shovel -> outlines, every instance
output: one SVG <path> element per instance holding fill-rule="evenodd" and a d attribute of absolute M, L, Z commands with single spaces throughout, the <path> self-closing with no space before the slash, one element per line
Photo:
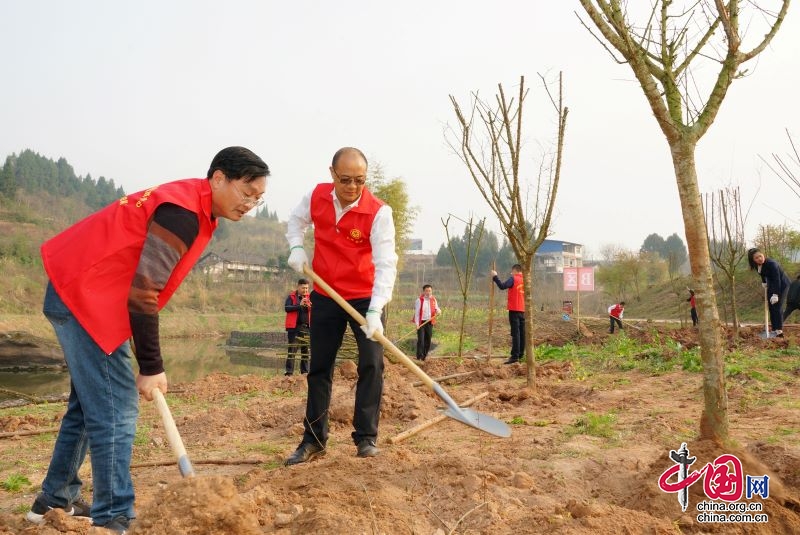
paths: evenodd
<path fill-rule="evenodd" d="M 506 438 L 511 436 L 511 430 L 507 424 L 495 418 L 470 409 L 461 408 L 456 403 L 444 390 L 444 389 L 429 376 L 389 340 L 381 333 L 375 333 L 373 336 L 404 365 L 418 376 L 423 383 L 427 386 L 447 404 L 448 408 L 443 414 L 467 425 L 496 436 Z M 319 286 L 356 321 L 361 325 L 367 324 L 365 318 L 346 301 L 311 269 L 308 265 L 303 265 L 304 272 L 314 280 L 315 284 Z"/>
<path fill-rule="evenodd" d="M 182 440 L 168 406 L 162 393 L 158 388 L 154 388 L 151 393 L 161 416 L 167 437 L 169 443 L 178 461 L 179 470 L 183 477 L 194 477 L 195 473 L 187 454 Z"/>
<path fill-rule="evenodd" d="M 768 339 L 776 336 L 770 332 L 769 327 L 768 310 L 767 293 L 767 289 L 765 286 L 764 291 L 764 313 L 765 331 L 759 335 L 763 339 Z"/>

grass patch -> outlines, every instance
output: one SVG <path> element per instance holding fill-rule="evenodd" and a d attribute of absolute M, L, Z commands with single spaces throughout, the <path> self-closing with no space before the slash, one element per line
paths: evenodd
<path fill-rule="evenodd" d="M 152 427 L 148 424 L 140 420 L 137 425 L 134 440 L 134 446 L 144 446 L 150 443 Z"/>
<path fill-rule="evenodd" d="M 616 414 L 612 412 L 604 414 L 596 414 L 592 412 L 589 412 L 579 417 L 570 427 L 566 433 L 570 436 L 580 434 L 605 438 L 612 438 L 616 433 L 614 426 L 617 420 Z"/>
<path fill-rule="evenodd" d="M 521 416 L 515 416 L 507 423 L 514 425 L 528 425 L 528 422 Z"/>
<path fill-rule="evenodd" d="M 458 349 L 459 343 L 459 333 L 456 331 L 438 331 L 434 328 L 434 338 L 438 345 L 436 348 L 436 353 L 446 355 L 455 355 L 459 353 Z M 463 338 L 463 344 L 462 353 L 476 349 L 476 343 L 466 333 Z M 417 343 L 414 339 L 414 345 Z"/>
<path fill-rule="evenodd" d="M 285 447 L 280 447 L 273 444 L 262 443 L 249 446 L 246 451 L 261 453 L 265 455 L 274 455 L 279 454 L 281 455 L 285 453 L 286 449 Z"/>
<path fill-rule="evenodd" d="M 280 460 L 273 460 L 275 461 L 270 461 L 263 463 L 260 465 L 262 469 L 267 470 L 271 470 L 280 468 L 284 466 L 284 462 Z"/>
<path fill-rule="evenodd" d="M 0 487 L 9 492 L 20 492 L 24 488 L 30 486 L 31 484 L 30 480 L 26 476 L 18 474 L 10 474 L 4 481 L 0 482 Z"/>

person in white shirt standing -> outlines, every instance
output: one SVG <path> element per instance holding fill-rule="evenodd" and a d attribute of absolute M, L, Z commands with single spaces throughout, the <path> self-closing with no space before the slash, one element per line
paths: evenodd
<path fill-rule="evenodd" d="M 436 299 L 433 295 L 432 285 L 427 284 L 422 287 L 422 293 L 415 302 L 414 316 L 413 320 L 416 326 L 417 330 L 416 359 L 422 361 L 426 359 L 430 350 L 433 328 L 436 321 L 436 315 L 442 313 Z"/>
<path fill-rule="evenodd" d="M 308 390 L 303 439 L 297 449 L 285 461 L 286 465 L 300 464 L 325 453 L 329 430 L 329 413 L 335 360 L 348 324 L 353 332 L 358 347 L 357 380 L 352 438 L 357 448 L 357 457 L 374 457 L 380 453 L 376 446 L 383 385 L 383 348 L 372 336 L 383 333 L 382 315 L 384 306 L 390 301 L 397 271 L 397 255 L 395 249 L 395 231 L 391 208 L 365 188 L 368 164 L 363 152 L 354 147 L 344 147 L 336 152 L 329 169 L 332 181 L 319 184 L 301 200 L 289 217 L 286 236 L 290 247 L 289 265 L 300 273 L 309 261 L 303 246 L 304 233 L 310 225 L 314 228 L 314 253 L 312 265 L 314 272 L 366 319 L 366 325 L 360 326 L 336 301 L 316 285 L 311 295 L 314 306 L 314 319 L 310 327 L 310 363 L 307 378 Z"/>

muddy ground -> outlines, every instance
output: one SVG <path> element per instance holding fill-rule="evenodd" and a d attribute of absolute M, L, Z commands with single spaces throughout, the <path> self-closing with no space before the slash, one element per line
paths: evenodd
<path fill-rule="evenodd" d="M 770 402 L 757 402 L 747 384 L 729 380 L 730 444 L 717 445 L 697 440 L 702 403 L 701 374 L 675 371 L 656 376 L 618 369 L 586 375 L 578 362 L 541 361 L 534 390 L 527 389 L 524 365 L 503 366 L 502 359 L 479 359 L 483 347 L 460 359 L 434 355 L 421 366 L 432 377 L 470 373 L 443 382 L 448 393 L 459 402 L 487 393 L 473 408 L 511 424 L 511 438 L 496 438 L 448 418 L 403 440 L 390 442 L 395 436 L 437 416 L 444 403 L 423 386 L 414 386 L 417 377 L 401 364 L 387 364 L 379 443 L 380 457 L 357 459 L 350 435 L 356 373 L 352 362 L 343 363 L 335 375 L 328 454 L 303 465 L 284 467 L 282 462 L 301 440 L 305 378 L 213 375 L 192 383 L 173 385 L 168 401 L 198 477 L 182 480 L 154 405 L 143 401 L 132 470 L 137 496 L 136 534 L 490 534 L 561 533 L 565 534 L 800 533 L 800 387 L 795 380 L 758 394 Z M 675 494 L 660 491 L 658 477 L 673 465 L 668 453 L 686 442 L 698 470 L 725 452 L 741 459 L 743 475 L 769 475 L 769 497 L 740 501 L 761 502 L 767 523 L 730 524 L 698 522 L 696 504 L 707 499 L 700 481 L 689 488 L 687 512 L 683 512 Z M 45 535 L 101 533 L 86 522 L 51 513 L 45 526 L 32 526 L 22 517 L 45 473 L 53 441 L 53 434 L 0 439 L 0 456 L 18 460 L 0 474 L 0 482 L 12 473 L 25 474 L 34 484 L 23 492 L 0 491 L 0 532 Z M 614 413 L 613 433 L 606 437 L 578 433 L 585 415 Z M 35 415 L 0 418 L 0 432 L 50 427 L 58 423 Z M 657 326 L 647 326 L 647 332 L 628 328 L 626 337 L 670 336 L 690 348 L 697 340 L 692 328 L 656 334 Z M 775 349 L 775 359 L 798 359 L 778 349 L 792 346 L 800 333 L 790 331 L 788 339 L 761 341 L 754 330 L 747 339 L 751 344 Z M 575 335 L 555 321 L 538 334 L 539 342 L 562 343 Z M 599 324 L 580 340 L 589 349 L 607 336 L 605 324 Z M 91 470 L 88 461 L 81 471 L 90 498 Z"/>

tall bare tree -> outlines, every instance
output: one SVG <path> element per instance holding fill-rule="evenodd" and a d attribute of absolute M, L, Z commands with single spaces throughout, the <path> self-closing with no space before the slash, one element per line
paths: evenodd
<path fill-rule="evenodd" d="M 484 100 L 474 92 L 466 114 L 454 96 L 449 95 L 458 121 L 457 129 L 447 142 L 466 166 L 475 184 L 486 202 L 495 214 L 523 270 L 525 302 L 525 350 L 527 366 L 527 386 L 535 390 L 535 367 L 532 339 L 534 302 L 532 285 L 534 254 L 548 235 L 560 177 L 566 121 L 568 110 L 563 103 L 562 78 L 559 74 L 557 95 L 553 95 L 545 79 L 539 75 L 555 111 L 558 125 L 555 152 L 540 161 L 535 180 L 528 178 L 532 175 L 523 168 L 522 148 L 524 103 L 528 93 L 523 76 L 520 80 L 517 98 L 508 98 L 502 85 L 498 83 L 498 91 L 493 102 Z"/>
<path fill-rule="evenodd" d="M 737 310 L 736 287 L 736 279 L 737 273 L 747 253 L 745 234 L 745 227 L 749 210 L 743 210 L 740 191 L 738 187 L 728 187 L 705 195 L 705 212 L 707 219 L 711 260 L 725 280 L 720 280 L 720 286 L 724 297 L 723 304 L 726 300 L 730 308 L 730 317 L 734 330 L 734 336 L 738 341 L 739 335 L 739 322 Z"/>
<path fill-rule="evenodd" d="M 670 148 L 681 205 L 700 322 L 699 335 L 703 368 L 704 407 L 700 425 L 700 437 L 720 441 L 728 437 L 727 399 L 724 382 L 723 350 L 704 215 L 698 183 L 695 156 L 697 143 L 711 126 L 733 81 L 747 72 L 741 70 L 742 65 L 756 57 L 768 46 L 780 28 L 791 0 L 772 0 L 779 7 L 771 11 L 761 6 L 770 2 L 728 0 L 652 1 L 650 11 L 637 1 L 633 8 L 624 0 L 579 0 L 591 23 L 580 20 L 619 63 L 627 63 L 639 83 Z M 642 12 L 644 24 L 633 24 L 630 11 L 634 8 Z M 707 73 L 709 64 L 714 65 L 714 74 L 707 79 L 693 74 L 692 67 L 699 73 Z M 744 45 L 745 31 L 756 40 L 749 49 Z M 766 25 L 763 32 L 754 27 L 760 24 Z M 743 11 L 753 15 L 743 20 Z M 600 37 L 595 34 L 589 24 L 599 31 Z"/>

